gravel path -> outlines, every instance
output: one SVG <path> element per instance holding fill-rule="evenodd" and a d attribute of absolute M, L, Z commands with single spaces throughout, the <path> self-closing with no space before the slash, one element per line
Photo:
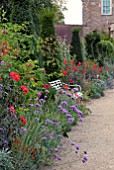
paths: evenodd
<path fill-rule="evenodd" d="M 77 155 L 75 152 L 75 146 L 70 146 L 69 141 L 66 141 L 66 144 L 65 144 L 68 149 L 68 151 L 62 151 L 62 153 L 57 153 L 61 158 L 62 156 L 62 160 L 60 161 L 55 162 L 53 166 L 51 167 L 46 168 L 46 170 L 114 170 L 114 89 L 112 90 L 107 90 L 105 94 L 105 97 L 103 97 L 99 99 L 92 100 L 92 102 L 88 103 L 88 107 L 92 110 L 92 113 L 87 116 L 81 124 L 81 122 L 75 127 L 73 129 L 69 134 L 70 138 L 72 138 L 72 141 L 79 145 L 80 147 L 80 152 L 83 152 L 83 150 L 87 150 L 88 154 L 87 155 L 88 159 L 87 163 L 84 164 L 81 162 L 82 160 L 79 153 Z"/>

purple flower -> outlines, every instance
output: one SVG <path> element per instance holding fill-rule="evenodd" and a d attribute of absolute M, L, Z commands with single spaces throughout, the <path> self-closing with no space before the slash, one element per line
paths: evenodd
<path fill-rule="evenodd" d="M 79 120 L 79 122 L 83 122 L 83 119 L 81 117 L 77 120 Z"/>
<path fill-rule="evenodd" d="M 74 93 L 75 92 L 78 92 L 79 91 L 78 88 L 73 88 Z"/>
<path fill-rule="evenodd" d="M 65 149 L 65 147 L 63 146 L 59 146 L 60 149 Z"/>
<path fill-rule="evenodd" d="M 75 142 L 70 142 L 70 145 L 74 146 L 75 144 Z"/>
<path fill-rule="evenodd" d="M 49 119 L 46 119 L 46 123 L 49 124 L 53 124 L 53 121 Z"/>
<path fill-rule="evenodd" d="M 68 118 L 72 118 L 72 115 L 70 114 L 66 114 L 67 119 Z"/>
<path fill-rule="evenodd" d="M 76 109 L 76 106 L 74 105 L 70 107 L 74 110 Z"/>
<path fill-rule="evenodd" d="M 47 137 L 43 137 L 42 140 L 47 140 Z"/>
<path fill-rule="evenodd" d="M 62 136 L 60 133 L 58 136 L 58 138 L 59 140 Z"/>
<path fill-rule="evenodd" d="M 69 97 L 72 97 L 72 94 L 71 93 L 67 93 L 68 98 Z"/>
<path fill-rule="evenodd" d="M 47 97 L 45 94 L 44 98 L 46 99 Z"/>
<path fill-rule="evenodd" d="M 67 92 L 66 91 L 62 91 L 62 94 L 66 94 Z"/>
<path fill-rule="evenodd" d="M 81 161 L 84 163 L 87 161 L 83 160 Z"/>
<path fill-rule="evenodd" d="M 3 66 L 6 65 L 5 61 L 1 61 L 1 65 Z"/>
<path fill-rule="evenodd" d="M 36 106 L 38 107 L 42 106 L 41 105 L 37 103 Z"/>
<path fill-rule="evenodd" d="M 25 127 L 21 127 L 21 130 L 24 132 L 26 132 L 26 128 Z"/>
<path fill-rule="evenodd" d="M 71 99 L 74 100 L 76 98 L 72 96 Z"/>
<path fill-rule="evenodd" d="M 40 92 L 38 92 L 38 97 L 39 99 L 42 95 L 42 93 Z"/>
<path fill-rule="evenodd" d="M 61 111 L 66 114 L 69 112 L 65 109 L 63 108 L 62 108 Z"/>
<path fill-rule="evenodd" d="M 62 109 L 62 106 L 60 105 L 57 107 L 60 109 Z"/>
<path fill-rule="evenodd" d="M 79 150 L 80 149 L 78 145 L 76 145 L 76 149 Z"/>
<path fill-rule="evenodd" d="M 68 118 L 69 123 L 73 123 L 74 119 L 73 116 L 72 118 Z"/>
<path fill-rule="evenodd" d="M 44 99 L 40 99 L 39 102 L 41 103 L 45 103 L 45 100 Z"/>
<path fill-rule="evenodd" d="M 62 158 L 61 158 L 56 154 L 54 154 L 55 158 L 58 160 L 62 160 Z"/>
<path fill-rule="evenodd" d="M 80 111 L 76 106 L 75 109 L 72 109 L 80 115 L 83 115 L 83 113 L 84 112 Z"/>
<path fill-rule="evenodd" d="M 88 159 L 85 155 L 83 159 L 83 160 L 87 161 Z"/>
<path fill-rule="evenodd" d="M 45 90 L 45 93 L 49 93 L 49 90 Z"/>
<path fill-rule="evenodd" d="M 0 131 L 3 131 L 3 128 L 0 128 Z"/>
<path fill-rule="evenodd" d="M 58 152 L 58 148 L 54 148 L 54 151 Z"/>
<path fill-rule="evenodd" d="M 87 154 L 87 151 L 84 151 L 84 154 Z"/>
<path fill-rule="evenodd" d="M 5 34 L 7 33 L 6 30 L 2 30 L 2 33 Z"/>
<path fill-rule="evenodd" d="M 68 103 L 66 101 L 62 101 L 61 104 L 67 106 L 68 106 Z"/>
<path fill-rule="evenodd" d="M 51 139 L 55 138 L 54 137 L 54 133 L 50 133 L 48 137 Z"/>
<path fill-rule="evenodd" d="M 37 121 L 39 121 L 39 118 L 37 117 L 34 119 Z"/>
<path fill-rule="evenodd" d="M 33 107 L 35 105 L 33 104 L 29 104 L 30 107 Z"/>
<path fill-rule="evenodd" d="M 0 84 L 0 88 L 4 87 L 2 86 L 4 85 Z"/>
<path fill-rule="evenodd" d="M 59 122 L 53 122 L 55 126 L 59 126 Z"/>

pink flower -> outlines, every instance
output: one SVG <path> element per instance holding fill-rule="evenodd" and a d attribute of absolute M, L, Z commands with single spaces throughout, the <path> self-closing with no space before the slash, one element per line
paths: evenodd
<path fill-rule="evenodd" d="M 38 97 L 39 99 L 42 95 L 42 93 L 40 92 L 38 92 Z"/>
<path fill-rule="evenodd" d="M 7 33 L 6 30 L 2 30 L 2 33 L 5 34 Z"/>

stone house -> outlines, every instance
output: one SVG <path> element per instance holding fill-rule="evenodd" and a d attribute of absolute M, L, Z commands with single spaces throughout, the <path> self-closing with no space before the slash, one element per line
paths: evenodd
<path fill-rule="evenodd" d="M 83 35 L 85 35 L 90 32 L 96 29 L 102 31 L 104 31 L 108 33 L 112 36 L 114 37 L 114 0 L 82 0 L 83 12 Z"/>
<path fill-rule="evenodd" d="M 69 43 L 71 42 L 72 34 L 72 28 L 75 27 L 81 27 L 81 29 L 80 36 L 83 37 L 90 32 L 96 29 L 99 31 L 104 31 L 111 35 L 111 37 L 114 37 L 114 0 L 81 0 L 82 2 L 82 7 L 83 24 L 81 25 L 74 25 L 62 24 L 58 24 L 55 26 L 57 35 L 63 38 L 65 37 L 67 39 L 67 43 Z"/>

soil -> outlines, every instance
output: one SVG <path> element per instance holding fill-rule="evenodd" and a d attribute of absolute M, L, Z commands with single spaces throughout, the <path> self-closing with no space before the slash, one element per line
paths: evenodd
<path fill-rule="evenodd" d="M 66 148 L 59 152 L 55 153 L 57 154 L 63 159 L 58 161 L 55 161 L 53 165 L 49 167 L 46 167 L 45 170 L 114 170 L 114 89 L 111 90 L 107 90 L 105 93 L 105 96 L 99 99 L 95 99 L 88 103 L 87 102 L 87 106 L 91 109 L 92 113 L 85 117 L 83 122 L 78 123 L 78 125 L 74 127 L 72 131 L 67 134 L 69 134 L 69 138 L 65 141 L 64 147 Z M 86 150 L 88 154 L 84 155 L 89 159 L 85 162 L 87 163 L 82 163 L 83 155 L 83 151 Z M 76 147 L 71 145 L 70 143 L 71 141 L 76 143 L 74 144 L 79 145 L 80 149 L 79 148 L 78 153 L 75 153 L 76 149 Z"/>

